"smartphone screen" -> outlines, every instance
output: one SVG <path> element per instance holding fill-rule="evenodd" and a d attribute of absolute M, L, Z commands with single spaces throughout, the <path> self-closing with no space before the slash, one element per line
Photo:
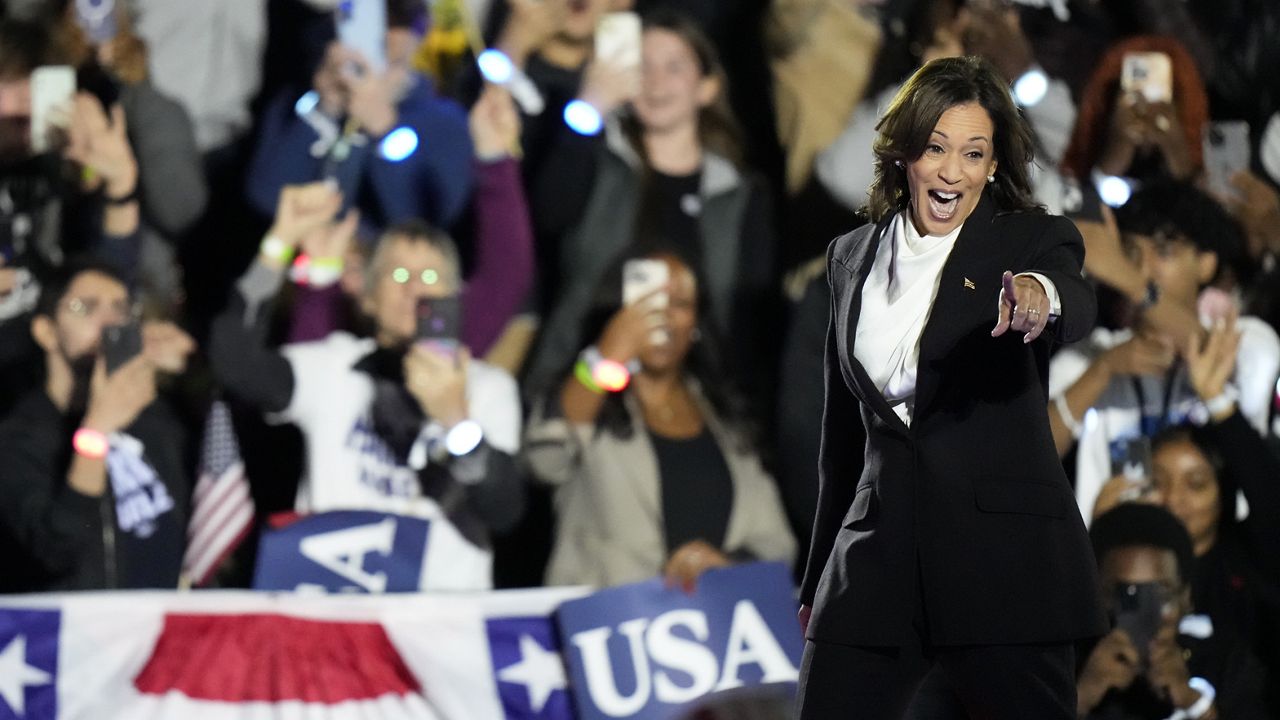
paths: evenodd
<path fill-rule="evenodd" d="M 624 67 L 639 67 L 641 60 L 641 42 L 642 26 L 639 16 L 633 12 L 617 12 L 604 15 L 599 22 L 595 36 L 595 57 L 607 59 Z"/>
<path fill-rule="evenodd" d="M 1248 170 L 1250 155 L 1249 124 L 1243 121 L 1211 122 L 1205 126 L 1202 141 L 1204 163 L 1210 191 L 1220 197 L 1241 199 L 1239 192 L 1229 184 L 1233 175 Z"/>
<path fill-rule="evenodd" d="M 1167 593 L 1164 587 L 1158 583 L 1143 583 L 1126 584 L 1116 587 L 1113 600 L 1115 627 L 1123 629 L 1129 637 L 1140 658 L 1140 665 L 1145 666 L 1149 663 L 1149 646 L 1161 627 L 1164 609 L 1167 601 Z"/>
<path fill-rule="evenodd" d="M 1158 52 L 1135 52 L 1125 54 L 1122 62 L 1121 87 L 1126 92 L 1134 92 L 1142 95 L 1149 103 L 1172 102 L 1172 71 L 1170 58 L 1167 54 Z"/>
<path fill-rule="evenodd" d="M 416 342 L 444 352 L 456 352 L 460 344 L 461 303 L 458 296 L 436 298 L 426 297 L 418 299 L 416 307 Z"/>
<path fill-rule="evenodd" d="M 341 44 L 360 53 L 367 61 L 374 72 L 381 72 L 386 66 L 386 47 L 387 25 L 385 0 L 340 0 L 335 11 L 335 23 L 338 39 Z"/>
<path fill-rule="evenodd" d="M 31 108 L 30 139 L 32 151 L 37 154 L 53 150 L 59 130 L 64 130 L 69 116 L 71 102 L 76 90 L 76 72 L 71 66 L 40 66 L 31 73 Z"/>
<path fill-rule="evenodd" d="M 100 44 L 109 41 L 117 35 L 117 26 L 115 18 L 115 0 L 75 0 L 75 6 L 78 24 L 94 43 Z"/>
<path fill-rule="evenodd" d="M 104 326 L 102 330 L 101 345 L 107 372 L 110 374 L 142 352 L 142 342 L 140 326 L 136 323 L 128 323 L 123 325 Z"/>

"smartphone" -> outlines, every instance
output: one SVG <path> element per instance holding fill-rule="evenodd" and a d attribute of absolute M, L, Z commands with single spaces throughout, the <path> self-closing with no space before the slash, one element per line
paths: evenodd
<path fill-rule="evenodd" d="M 341 44 L 360 53 L 367 61 L 374 72 L 381 72 L 386 66 L 386 44 L 387 28 L 386 5 L 385 0 L 339 0 L 335 12 L 335 25 L 338 39 Z"/>
<path fill-rule="evenodd" d="M 641 45 L 642 25 L 638 14 L 631 12 L 616 12 L 605 14 L 599 21 L 595 35 L 595 57 L 607 59 L 624 67 L 638 67 L 641 62 Z"/>
<path fill-rule="evenodd" d="M 623 302 L 627 305 L 633 304 L 642 298 L 665 287 L 669 281 L 669 266 L 665 261 L 654 259 L 634 259 L 626 262 L 623 268 Z M 669 299 L 665 291 L 655 295 L 655 309 L 666 307 Z"/>
<path fill-rule="evenodd" d="M 461 303 L 458 296 L 436 298 L 430 297 L 419 298 L 416 307 L 416 327 L 415 342 L 451 354 L 456 352 L 460 346 Z"/>
<path fill-rule="evenodd" d="M 1126 632 L 1139 656 L 1139 665 L 1145 668 L 1149 663 L 1149 645 L 1158 632 L 1163 622 L 1164 608 L 1168 601 L 1166 589 L 1157 582 L 1121 584 L 1114 589 L 1113 603 L 1114 626 Z"/>
<path fill-rule="evenodd" d="M 1210 191 L 1220 197 L 1243 199 L 1240 194 L 1230 183 L 1232 177 L 1237 173 L 1247 171 L 1249 166 L 1250 152 L 1249 125 L 1243 121 L 1211 122 L 1205 126 L 1202 139 L 1203 157 Z"/>
<path fill-rule="evenodd" d="M 76 77 L 78 89 L 91 94 L 99 100 L 110 122 L 111 108 L 118 103 L 121 93 L 121 86 L 108 70 L 95 61 L 90 61 L 80 66 L 77 71 Z"/>
<path fill-rule="evenodd" d="M 1140 93 L 1149 103 L 1172 102 L 1172 71 L 1171 60 L 1167 54 L 1159 52 L 1132 52 L 1125 54 L 1122 61 L 1121 88 L 1126 92 Z"/>
<path fill-rule="evenodd" d="M 141 327 L 136 321 L 120 325 L 109 325 L 102 328 L 101 346 L 108 375 L 112 373 L 121 366 L 141 353 L 142 349 Z"/>
<path fill-rule="evenodd" d="M 118 31 L 115 13 L 116 8 L 115 0 L 74 0 L 78 24 L 95 44 L 100 44 L 109 41 L 115 37 Z"/>
<path fill-rule="evenodd" d="M 31 108 L 30 139 L 32 151 L 38 155 L 53 149 L 61 132 L 65 131 L 69 116 L 71 102 L 76 90 L 76 72 L 71 66 L 40 66 L 31 73 Z"/>

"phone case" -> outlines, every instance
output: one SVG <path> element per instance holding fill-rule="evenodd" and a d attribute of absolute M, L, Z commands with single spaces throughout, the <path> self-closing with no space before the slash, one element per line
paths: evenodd
<path fill-rule="evenodd" d="M 420 298 L 417 303 L 417 328 L 416 337 L 417 341 L 457 343 L 460 332 L 461 308 L 458 297 L 446 297 L 442 298 Z"/>
<path fill-rule="evenodd" d="M 78 22 L 83 30 L 93 42 L 101 44 L 113 39 L 118 31 L 115 16 L 115 0 L 75 0 L 75 5 Z"/>
<path fill-rule="evenodd" d="M 340 0 L 335 11 L 335 21 L 338 40 L 341 44 L 358 52 L 365 58 L 376 73 L 382 71 L 386 65 L 386 38 L 387 28 L 385 0 Z"/>
<path fill-rule="evenodd" d="M 1213 122 L 1206 126 L 1203 133 L 1202 145 L 1205 168 L 1210 191 L 1220 197 L 1239 197 L 1239 193 L 1230 183 L 1232 177 L 1237 173 L 1248 170 L 1250 157 L 1249 124 L 1242 121 Z"/>
<path fill-rule="evenodd" d="M 669 267 L 665 261 L 651 259 L 630 260 L 623 267 L 623 302 L 627 305 L 632 304 L 641 298 L 665 286 L 669 281 Z M 655 298 L 657 307 L 664 307 L 668 298 L 664 292 Z"/>
<path fill-rule="evenodd" d="M 69 110 L 69 104 L 76 91 L 76 72 L 71 66 L 43 66 L 35 69 L 31 77 L 31 108 L 30 139 L 33 152 L 38 154 L 51 150 L 54 143 L 54 114 L 60 110 Z"/>
<path fill-rule="evenodd" d="M 642 26 L 638 15 L 633 12 L 617 12 L 604 15 L 598 24 L 595 39 L 595 55 L 599 58 L 605 58 L 626 67 L 637 66 L 641 63 L 641 42 Z"/>
<path fill-rule="evenodd" d="M 1149 103 L 1172 102 L 1172 70 L 1169 56 L 1159 52 L 1126 53 L 1122 62 L 1121 86 L 1124 91 L 1140 93 Z"/>
<path fill-rule="evenodd" d="M 136 356 L 142 352 L 142 342 L 140 328 L 135 322 L 123 325 L 107 326 L 102 328 L 101 344 L 107 372 L 110 374 Z"/>

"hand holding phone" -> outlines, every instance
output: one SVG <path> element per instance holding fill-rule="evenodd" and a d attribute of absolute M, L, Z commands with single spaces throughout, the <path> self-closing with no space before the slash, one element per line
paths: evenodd
<path fill-rule="evenodd" d="M 1248 171 L 1250 156 L 1249 124 L 1242 121 L 1210 122 L 1204 129 L 1202 143 L 1205 170 L 1210 191 L 1219 198 L 1234 200 L 1243 200 L 1242 193 L 1231 183 L 1235 175 Z"/>
<path fill-rule="evenodd" d="M 1139 667 L 1146 668 L 1150 661 L 1150 646 L 1163 624 L 1165 608 L 1168 603 L 1167 591 L 1158 582 L 1123 584 L 1115 588 L 1113 602 L 1115 626 L 1125 631 L 1139 657 Z"/>
<path fill-rule="evenodd" d="M 339 42 L 343 45 L 359 53 L 369 66 L 369 70 L 375 73 L 381 73 L 387 65 L 386 47 L 387 25 L 385 0 L 339 0 L 335 13 L 335 25 Z"/>
<path fill-rule="evenodd" d="M 595 57 L 613 63 L 619 67 L 632 68 L 639 67 L 641 60 L 642 24 L 638 15 L 633 12 L 616 12 L 605 14 L 599 21 L 595 35 Z"/>

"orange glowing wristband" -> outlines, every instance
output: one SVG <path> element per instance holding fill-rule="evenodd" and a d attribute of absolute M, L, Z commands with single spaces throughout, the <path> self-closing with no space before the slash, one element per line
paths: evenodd
<path fill-rule="evenodd" d="M 105 458 L 109 449 L 109 442 L 107 436 L 100 431 L 89 428 L 81 427 L 74 434 L 72 440 L 73 449 L 78 454 L 89 459 L 98 460 Z"/>

